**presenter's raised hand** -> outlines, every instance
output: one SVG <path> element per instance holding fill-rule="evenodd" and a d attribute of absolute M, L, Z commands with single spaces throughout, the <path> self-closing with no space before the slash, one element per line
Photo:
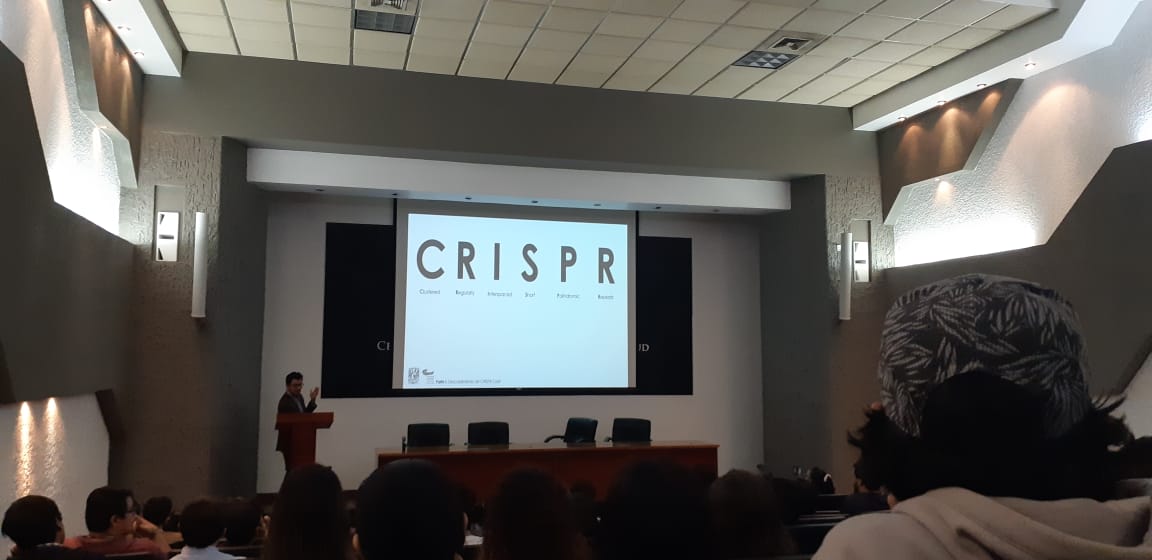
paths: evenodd
<path fill-rule="evenodd" d="M 314 387 L 310 392 L 309 395 L 310 401 L 315 401 L 317 398 L 319 394 L 320 390 L 318 387 Z"/>

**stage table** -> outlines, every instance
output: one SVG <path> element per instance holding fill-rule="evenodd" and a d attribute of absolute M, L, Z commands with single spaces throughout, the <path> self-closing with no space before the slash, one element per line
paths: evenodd
<path fill-rule="evenodd" d="M 603 498 L 618 474 L 629 465 L 641 460 L 672 461 L 714 477 L 717 473 L 717 444 L 687 441 L 683 442 L 655 442 L 644 444 L 615 444 L 611 443 L 567 444 L 559 443 L 523 444 L 489 447 L 442 447 L 376 450 L 379 466 L 401 459 L 424 459 L 439 464 L 454 480 L 470 489 L 482 500 L 494 495 L 503 476 L 510 471 L 520 467 L 536 467 L 549 471 L 568 487 L 577 482 L 589 483 L 595 488 L 599 497 Z"/>

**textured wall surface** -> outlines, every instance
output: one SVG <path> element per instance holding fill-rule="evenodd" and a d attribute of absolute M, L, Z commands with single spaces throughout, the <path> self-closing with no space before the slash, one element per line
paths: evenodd
<path fill-rule="evenodd" d="M 654 440 L 702 440 L 718 443 L 720 468 L 753 468 L 762 460 L 760 355 L 757 239 L 754 221 L 732 217 L 641 214 L 638 222 L 640 234 L 693 238 L 693 396 L 449 397 L 369 399 L 320 399 L 320 409 L 335 412 L 335 424 L 318 435 L 317 459 L 334 467 L 346 487 L 356 487 L 375 467 L 374 448 L 399 446 L 408 422 L 449 422 L 454 443 L 463 445 L 468 421 L 500 420 L 509 422 L 513 442 L 537 442 L 562 431 L 566 417 L 587 416 L 600 419 L 600 437 L 607 435 L 613 417 L 642 417 L 652 419 Z M 287 371 L 302 371 L 307 387 L 316 386 L 321 365 L 325 230 L 325 222 L 390 223 L 392 216 L 390 200 L 345 198 L 297 194 L 277 196 L 269 207 L 263 375 L 260 424 L 260 491 L 274 491 L 283 477 L 283 462 L 275 448 L 274 413 Z"/>
<path fill-rule="evenodd" d="M 5 507 L 15 499 L 30 494 L 44 495 L 56 501 L 62 513 L 64 526 L 68 535 L 85 533 L 84 510 L 87 494 L 93 489 L 107 484 L 107 468 L 109 456 L 109 442 L 96 399 L 93 394 L 0 406 L 0 480 L 6 481 L 0 492 L 0 503 Z M 0 547 L 7 551 L 12 544 L 5 539 L 0 539 Z"/>
<path fill-rule="evenodd" d="M 212 420 L 221 389 L 213 372 L 213 296 L 217 275 L 221 162 L 221 139 L 174 135 L 144 131 L 140 188 L 133 191 L 125 190 L 121 208 L 122 236 L 134 244 L 136 251 L 132 313 L 132 339 L 129 346 L 131 379 L 122 402 L 128 412 L 124 462 L 113 466 L 116 482 L 132 486 L 139 496 L 166 495 L 184 499 L 209 492 Z M 183 186 L 187 211 L 181 218 L 178 262 L 153 261 L 154 185 Z M 209 320 L 203 324 L 190 318 L 194 219 L 194 211 L 207 212 L 209 232 Z"/>
<path fill-rule="evenodd" d="M 1112 149 L 1152 137 L 1152 45 L 1147 36 L 1152 24 L 1152 3 L 1145 2 L 1140 5 L 1113 46 L 1026 79 L 979 163 L 972 172 L 961 172 L 950 178 L 953 188 L 941 188 L 931 182 L 918 184 L 909 194 L 906 210 L 895 224 L 898 262 L 906 265 L 1030 246 L 1045 242 L 1060 223 Z"/>
<path fill-rule="evenodd" d="M 280 147 L 539 166 L 772 179 L 827 173 L 877 175 L 876 147 L 873 133 L 853 131 L 849 109 L 594 89 L 332 65 L 302 64 L 286 61 L 189 52 L 180 78 L 151 77 L 146 81 L 145 118 L 152 128 L 205 135 L 223 135 Z"/>
<path fill-rule="evenodd" d="M 19 0 L 0 2 L 0 42 L 10 49 L 25 63 L 47 168 L 51 179 L 52 193 L 56 202 L 109 231 L 116 232 L 119 191 L 116 162 L 110 141 L 88 118 L 79 107 L 72 59 L 68 48 L 63 12 L 63 0 Z"/>

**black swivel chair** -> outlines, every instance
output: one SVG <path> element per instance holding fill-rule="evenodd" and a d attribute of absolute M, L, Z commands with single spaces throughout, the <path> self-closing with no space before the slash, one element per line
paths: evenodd
<path fill-rule="evenodd" d="M 405 448 L 420 447 L 446 447 L 450 445 L 450 432 L 448 424 L 440 423 L 418 423 L 408 425 L 405 443 Z"/>
<path fill-rule="evenodd" d="M 555 439 L 561 439 L 566 443 L 594 443 L 598 424 L 598 420 L 590 418 L 573 417 L 568 419 L 564 435 L 554 435 L 549 437 L 544 441 L 549 442 Z"/>
<path fill-rule="evenodd" d="M 467 446 L 501 446 L 509 444 L 509 424 L 506 422 L 474 422 L 468 424 L 468 433 Z"/>
<path fill-rule="evenodd" d="M 613 420 L 612 434 L 608 441 L 618 443 L 647 443 L 651 442 L 651 421 L 647 419 L 633 418 L 617 418 Z"/>

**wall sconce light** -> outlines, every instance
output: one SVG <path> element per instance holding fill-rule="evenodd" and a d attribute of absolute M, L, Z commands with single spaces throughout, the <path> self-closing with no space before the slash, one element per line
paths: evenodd
<path fill-rule="evenodd" d="M 192 293 L 191 316 L 195 318 L 206 318 L 207 265 L 208 226 L 206 212 L 195 212 L 195 225 L 193 263 Z"/>

